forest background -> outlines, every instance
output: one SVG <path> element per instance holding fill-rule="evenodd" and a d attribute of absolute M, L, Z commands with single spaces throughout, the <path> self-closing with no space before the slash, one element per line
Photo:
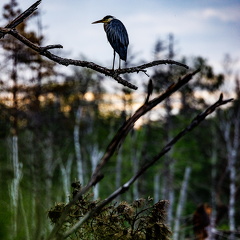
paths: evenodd
<path fill-rule="evenodd" d="M 134 91 L 120 85 L 92 70 L 77 67 L 65 69 L 42 57 L 11 37 L 7 36 L 0 41 L 1 49 L 1 76 L 0 113 L 1 213 L 0 218 L 1 224 L 0 233 L 3 239 L 40 239 L 50 231 L 51 225 L 47 218 L 48 210 L 57 202 L 67 202 L 71 192 L 71 183 L 78 180 L 84 185 L 88 180 L 111 139 L 125 120 L 129 118 L 140 104 L 144 103 L 147 93 L 148 77 L 143 73 L 136 75 L 131 80 L 127 74 L 126 79 L 139 86 L 139 91 Z M 202 69 L 190 83 L 142 118 L 131 132 L 112 160 L 104 169 L 105 178 L 93 188 L 93 197 L 103 199 L 135 173 L 140 165 L 155 155 L 163 145 L 190 122 L 193 117 L 216 100 L 222 91 L 225 96 L 236 98 L 233 103 L 217 111 L 177 144 L 160 162 L 151 168 L 123 195 L 118 197 L 117 201 L 124 200 L 130 202 L 137 199 L 152 197 L 156 203 L 161 199 L 169 200 L 168 215 L 168 223 L 173 231 L 180 224 L 174 239 L 184 239 L 193 236 L 191 219 L 198 206 L 207 202 L 212 208 L 215 225 L 221 235 L 230 230 L 234 232 L 238 230 L 240 220 L 238 199 L 239 195 L 239 145 L 240 111 L 239 102 L 240 94 L 238 70 L 238 62 L 227 53 L 223 58 L 221 71 L 217 73 L 203 56 L 179 56 L 176 51 L 176 36 L 169 34 L 157 40 L 153 47 L 153 59 L 174 59 L 186 64 L 192 69 Z M 162 92 L 187 71 L 177 66 L 160 66 L 148 71 L 154 85 L 153 96 Z M 44 16 L 39 12 L 18 27 L 18 31 L 38 45 L 44 45 L 46 38 L 42 24 Z M 11 0 L 2 10 L 1 26 L 10 21 L 20 13 L 17 1 Z M 136 54 L 130 50 L 126 67 L 143 63 Z M 185 183 L 185 198 L 180 202 L 180 191 Z M 37 19 L 35 26 L 27 27 L 32 18 Z M 182 213 L 177 216 L 179 207 Z M 8 226 L 13 226 L 12 231 Z"/>

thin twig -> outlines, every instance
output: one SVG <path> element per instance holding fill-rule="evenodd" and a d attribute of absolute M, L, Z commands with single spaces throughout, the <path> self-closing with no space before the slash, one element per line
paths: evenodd
<path fill-rule="evenodd" d="M 153 86 L 152 79 L 150 79 L 148 85 L 147 92 L 147 96 L 145 102 L 145 104 L 148 103 L 150 97 L 153 91 Z"/>
<path fill-rule="evenodd" d="M 120 74 L 126 73 L 130 73 L 143 71 L 145 72 L 147 71 L 143 69 L 145 69 L 156 66 L 160 65 L 164 65 L 168 64 L 173 65 L 177 65 L 183 67 L 187 69 L 189 69 L 190 68 L 186 65 L 182 63 L 172 60 L 157 60 L 155 61 L 154 61 L 134 67 L 122 69 L 117 69 L 116 72 Z"/>

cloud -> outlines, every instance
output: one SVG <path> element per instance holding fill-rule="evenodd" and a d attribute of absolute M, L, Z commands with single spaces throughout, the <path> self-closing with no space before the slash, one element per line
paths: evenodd
<path fill-rule="evenodd" d="M 240 9 L 236 8 L 225 7 L 223 10 L 223 8 L 221 9 L 208 8 L 203 10 L 202 12 L 202 16 L 206 19 L 210 19 L 214 18 L 220 20 L 224 22 L 235 22 L 240 20 L 240 16 L 239 11 Z"/>

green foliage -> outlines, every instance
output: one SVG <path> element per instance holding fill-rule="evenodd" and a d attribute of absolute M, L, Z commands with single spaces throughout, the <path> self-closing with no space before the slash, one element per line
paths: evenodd
<path fill-rule="evenodd" d="M 165 224 L 167 201 L 160 201 L 153 205 L 153 198 L 146 199 L 142 199 L 136 200 L 131 204 L 124 201 L 122 202 L 109 205 L 103 208 L 93 216 L 90 220 L 83 224 L 73 235 L 70 239 L 84 239 L 88 240 L 90 239 L 99 240 L 103 239 L 108 240 L 122 239 L 127 240 L 141 240 L 150 239 L 158 240 L 156 239 L 166 240 L 170 239 L 171 232 L 166 224 Z M 92 201 L 90 195 L 85 195 L 78 200 L 71 208 L 63 228 L 62 231 L 65 231 L 69 229 L 77 222 L 89 211 L 95 208 L 99 201 Z M 48 211 L 48 216 L 53 224 L 57 223 L 57 222 L 65 208 L 65 203 L 58 203 Z M 80 183 L 76 182 L 72 184 L 73 189 L 72 196 L 73 198 L 81 188 Z"/>

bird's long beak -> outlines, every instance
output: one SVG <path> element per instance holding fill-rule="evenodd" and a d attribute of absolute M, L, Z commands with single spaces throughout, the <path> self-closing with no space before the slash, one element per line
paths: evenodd
<path fill-rule="evenodd" d="M 94 22 L 91 23 L 93 24 L 100 23 L 104 23 L 102 19 Z"/>

